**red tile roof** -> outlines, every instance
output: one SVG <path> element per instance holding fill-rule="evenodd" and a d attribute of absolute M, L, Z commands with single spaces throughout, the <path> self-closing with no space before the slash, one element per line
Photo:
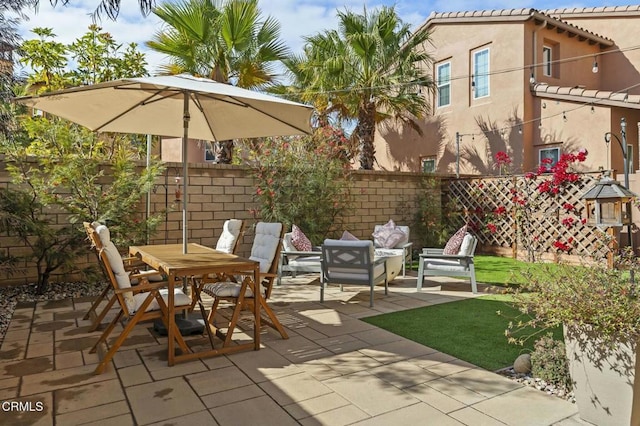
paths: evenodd
<path fill-rule="evenodd" d="M 640 95 L 630 95 L 625 92 L 617 92 L 587 89 L 583 87 L 574 87 L 552 86 L 542 83 L 532 85 L 531 89 L 535 96 L 543 98 L 563 100 L 587 104 L 600 105 L 616 106 L 633 109 L 640 109 Z"/>
<path fill-rule="evenodd" d="M 470 22 L 495 22 L 518 21 L 525 21 L 531 19 L 549 22 L 555 26 L 574 33 L 583 37 L 593 43 L 598 43 L 605 47 L 613 45 L 613 41 L 606 37 L 597 34 L 553 16 L 551 14 L 531 8 L 521 8 L 519 9 L 508 9 L 486 10 L 451 12 L 432 12 L 425 22 L 420 28 L 426 28 L 434 24 L 459 23 Z"/>

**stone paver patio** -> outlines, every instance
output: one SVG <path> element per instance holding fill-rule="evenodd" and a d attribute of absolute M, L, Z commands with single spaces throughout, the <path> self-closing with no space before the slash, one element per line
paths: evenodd
<path fill-rule="evenodd" d="M 136 328 L 104 374 L 96 376 L 93 372 L 99 356 L 88 352 L 100 333 L 86 333 L 88 322 L 81 320 L 90 302 L 87 298 L 18 306 L 0 351 L 0 401 L 15 401 L 23 403 L 20 411 L 2 406 L 0 425 L 190 425 L 348 425 L 430 424 L 437 425 L 585 425 L 579 418 L 576 405 L 523 386 L 503 377 L 360 321 L 361 317 L 472 297 L 468 283 L 450 284 L 445 278 L 441 287 L 415 292 L 415 277 L 395 280 L 390 286 L 388 297 L 378 288 L 374 308 L 368 308 L 368 289 L 348 286 L 343 293 L 332 287 L 326 293 L 325 304 L 319 304 L 319 288 L 311 276 L 286 279 L 274 292 L 271 303 L 291 337 L 283 341 L 275 331 L 265 328 L 262 333 L 262 349 L 167 366 L 166 361 L 166 339 L 141 326 Z M 208 339 L 198 335 L 187 338 L 192 346 L 208 345 Z M 248 337 L 236 332 L 238 340 Z M 442 327 L 447 324 L 429 324 Z"/>

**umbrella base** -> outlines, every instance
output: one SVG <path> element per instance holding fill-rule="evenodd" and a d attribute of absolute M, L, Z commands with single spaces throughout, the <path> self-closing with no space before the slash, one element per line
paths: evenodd
<path fill-rule="evenodd" d="M 181 334 L 184 336 L 196 334 L 202 334 L 204 331 L 204 320 L 200 319 L 186 319 L 182 317 L 176 317 L 175 321 Z M 153 328 L 155 332 L 162 336 L 166 336 L 168 334 L 167 329 L 161 319 L 154 320 Z"/>

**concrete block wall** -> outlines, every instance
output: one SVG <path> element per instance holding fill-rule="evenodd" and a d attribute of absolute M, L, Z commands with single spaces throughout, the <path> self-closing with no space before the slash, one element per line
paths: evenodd
<path fill-rule="evenodd" d="M 189 164 L 188 211 L 188 241 L 214 247 L 226 219 L 233 218 L 246 220 L 245 234 L 239 250 L 241 256 L 249 256 L 253 235 L 253 226 L 257 221 L 250 212 L 257 207 L 254 200 L 255 185 L 249 168 L 243 166 L 204 164 Z M 353 171 L 353 210 L 345 220 L 344 229 L 336 229 L 334 236 L 339 237 L 343 230 L 348 230 L 358 238 L 369 239 L 376 224 L 383 224 L 392 219 L 399 225 L 410 225 L 415 215 L 416 197 L 421 190 L 420 185 L 423 175 L 418 173 L 402 172 L 364 171 Z M 167 213 L 149 242 L 153 244 L 182 243 L 182 208 L 180 202 L 176 202 L 176 186 L 175 177 L 182 174 L 182 163 L 166 163 L 166 173 L 158 177 L 151 195 L 150 213 Z M 34 265 L 23 265 L 24 270 L 12 276 L 0 273 L 0 284 L 21 284 L 35 282 L 36 276 Z M 0 249 L 6 253 L 17 254 L 28 250 L 13 238 L 0 235 Z M 79 267 L 97 262 L 95 256 L 90 250 L 87 243 L 87 255 L 77 259 L 76 263 Z M 68 215 L 62 211 L 51 211 L 53 223 L 67 223 Z M 0 161 L 0 185 L 7 187 L 11 185 L 2 161 Z M 55 281 L 81 280 L 80 276 L 57 274 L 51 279 Z M 141 199 L 140 212 L 146 212 L 146 201 Z"/>

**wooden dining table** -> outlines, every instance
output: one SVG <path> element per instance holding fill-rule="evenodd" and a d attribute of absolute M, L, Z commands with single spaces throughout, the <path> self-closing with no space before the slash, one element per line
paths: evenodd
<path fill-rule="evenodd" d="M 168 283 L 167 312 L 168 354 L 168 363 L 170 367 L 178 362 L 224 354 L 249 349 L 260 350 L 260 305 L 261 291 L 254 289 L 255 283 L 259 283 L 259 263 L 255 261 L 219 251 L 199 244 L 189 243 L 187 247 L 187 253 L 183 253 L 183 244 L 170 244 L 135 246 L 129 248 L 130 255 L 137 257 L 144 263 L 166 275 Z M 238 302 L 235 309 L 241 309 L 242 301 L 244 297 L 247 285 L 249 285 L 256 300 L 253 304 L 254 328 L 253 340 L 247 343 L 207 350 L 194 352 L 186 345 L 175 322 L 174 289 L 178 278 L 197 276 L 203 276 L 215 273 L 253 275 L 253 280 L 243 280 Z M 180 355 L 175 355 L 176 342 L 182 351 Z M 211 326 L 205 320 L 205 327 Z"/>

